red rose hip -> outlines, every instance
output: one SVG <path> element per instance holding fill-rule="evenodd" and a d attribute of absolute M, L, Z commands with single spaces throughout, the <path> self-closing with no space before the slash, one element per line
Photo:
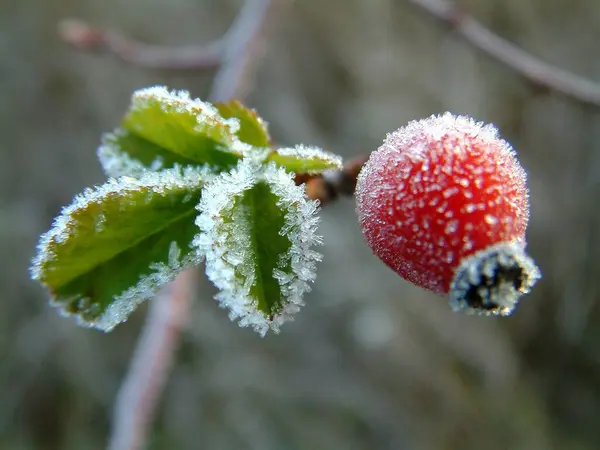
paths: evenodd
<path fill-rule="evenodd" d="M 357 211 L 365 239 L 376 255 L 402 277 L 421 287 L 442 294 L 449 293 L 452 309 L 475 313 L 507 315 L 511 313 L 521 295 L 528 292 L 540 276 L 539 270 L 525 251 L 525 235 L 529 213 L 529 205 L 526 175 L 510 145 L 499 137 L 494 126 L 478 123 L 467 117 L 445 114 L 414 121 L 387 136 L 383 144 L 372 154 L 360 173 L 356 189 Z"/>

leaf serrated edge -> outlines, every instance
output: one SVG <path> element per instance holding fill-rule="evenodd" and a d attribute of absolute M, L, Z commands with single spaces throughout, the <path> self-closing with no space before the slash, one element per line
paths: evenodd
<path fill-rule="evenodd" d="M 235 121 L 229 122 L 221 117 L 217 109 L 211 103 L 205 102 L 197 98 L 192 98 L 187 90 L 169 90 L 165 85 L 157 85 L 151 86 L 134 91 L 132 95 L 130 110 L 135 111 L 142 111 L 150 107 L 152 103 L 158 101 L 163 111 L 167 113 L 171 111 L 182 113 L 189 113 L 197 116 L 202 113 L 203 116 L 212 120 L 219 120 L 224 123 L 228 123 L 232 127 L 231 132 L 235 133 L 239 127 L 239 122 Z"/>
<path fill-rule="evenodd" d="M 205 132 L 202 128 L 211 127 L 220 128 L 227 136 L 227 142 L 222 143 L 228 148 L 230 152 L 242 155 L 248 145 L 240 141 L 236 135 L 240 128 L 240 120 L 234 117 L 227 119 L 221 116 L 216 106 L 208 102 L 203 101 L 198 98 L 192 98 L 189 92 L 185 90 L 169 90 L 166 86 L 158 85 L 137 90 L 133 93 L 131 101 L 130 112 L 143 111 L 151 106 L 153 102 L 159 102 L 161 109 L 167 114 L 172 112 L 181 113 L 188 113 L 195 116 L 196 120 L 196 131 Z"/>
<path fill-rule="evenodd" d="M 185 270 L 198 265 L 202 262 L 202 257 L 193 251 L 181 259 L 181 250 L 175 241 L 171 241 L 169 249 L 167 263 L 161 262 L 150 264 L 151 273 L 141 276 L 137 284 L 132 286 L 113 298 L 113 301 L 99 317 L 90 322 L 86 322 L 79 316 L 77 317 L 79 324 L 96 328 L 105 332 L 109 332 L 120 323 L 125 322 L 131 313 L 143 302 L 155 296 L 159 289 L 175 279 L 179 274 Z"/>
<path fill-rule="evenodd" d="M 220 125 L 227 132 L 226 152 L 237 156 L 241 159 L 252 155 L 258 151 L 263 152 L 271 150 L 267 147 L 257 147 L 241 141 L 238 136 L 241 125 L 239 119 L 235 117 L 226 118 L 221 115 L 215 105 L 197 98 L 192 98 L 189 92 L 185 90 L 171 90 L 162 84 L 137 90 L 132 95 L 129 112 L 142 111 L 151 106 L 152 102 L 159 102 L 161 109 L 165 112 L 189 113 L 196 116 L 197 128 L 200 132 L 203 127 Z M 98 151 L 102 164 L 108 163 L 113 169 L 115 175 L 123 175 L 128 170 L 132 170 L 135 175 L 139 174 L 140 169 L 147 169 L 143 164 L 130 157 L 124 152 L 119 152 L 119 147 L 110 142 L 110 132 Z M 160 169 L 162 164 L 161 160 L 155 160 L 150 170 Z M 111 161 L 112 158 L 120 158 L 125 155 L 123 163 L 116 161 Z M 261 118 L 257 116 L 259 122 L 266 127 L 266 122 Z M 108 176 L 115 176 L 110 172 Z"/>
<path fill-rule="evenodd" d="M 201 231 L 192 243 L 206 259 L 206 274 L 220 291 L 215 297 L 221 307 L 230 309 L 230 320 L 237 320 L 240 327 L 250 326 L 263 337 L 269 329 L 278 332 L 282 324 L 293 319 L 293 315 L 304 305 L 303 295 L 311 290 L 310 283 L 316 279 L 316 264 L 322 256 L 311 248 L 322 243 L 321 237 L 315 233 L 320 218 L 316 215 L 318 208 L 318 202 L 308 199 L 303 188 L 295 185 L 292 174 L 272 163 L 264 164 L 246 158 L 230 172 L 221 174 L 205 186 L 204 194 L 198 206 L 200 214 L 195 221 Z M 231 220 L 235 211 L 236 230 L 231 237 L 236 247 L 244 248 L 247 244 L 243 229 L 246 219 L 240 215 L 242 210 L 233 211 L 236 199 L 258 182 L 265 182 L 278 199 L 277 205 L 284 210 L 285 225 L 279 233 L 287 236 L 291 244 L 286 254 L 280 256 L 280 268 L 290 265 L 291 269 L 290 275 L 276 268 L 273 275 L 279 284 L 282 292 L 282 310 L 271 317 L 257 309 L 256 301 L 250 297 L 249 291 L 254 275 L 239 262 L 245 257 L 241 254 L 231 254 L 232 247 L 223 231 L 228 229 L 226 220 Z M 236 278 L 236 270 L 246 277 L 242 285 Z"/>
<path fill-rule="evenodd" d="M 86 189 L 83 193 L 76 196 L 71 204 L 63 208 L 60 215 L 55 218 L 52 227 L 40 237 L 37 247 L 37 252 L 31 263 L 30 274 L 32 279 L 40 281 L 51 293 L 51 305 L 61 309 L 61 314 L 68 316 L 75 315 L 80 325 L 98 328 L 105 331 L 109 331 L 128 316 L 124 315 L 122 320 L 114 322 L 118 309 L 127 315 L 143 301 L 151 297 L 159 287 L 172 280 L 181 270 L 202 263 L 202 256 L 193 251 L 179 262 L 181 252 L 177 247 L 176 243 L 172 241 L 167 265 L 163 262 L 151 264 L 149 268 L 155 271 L 140 278 L 137 284 L 127 289 L 114 298 L 114 302 L 99 317 L 87 321 L 78 313 L 72 314 L 64 310 L 65 304 L 71 299 L 63 298 L 59 301 L 52 293 L 52 288 L 44 282 L 43 269 L 57 257 L 52 246 L 61 244 L 74 235 L 76 224 L 72 219 L 72 215 L 94 203 L 99 203 L 110 196 L 127 192 L 136 192 L 140 189 L 148 189 L 159 195 L 166 194 L 174 188 L 195 189 L 213 175 L 205 169 L 193 167 L 177 167 L 156 172 L 148 172 L 138 179 L 129 177 L 111 178 L 104 185 Z M 86 298 L 80 298 L 84 303 Z"/>
<path fill-rule="evenodd" d="M 343 168 L 343 161 L 341 157 L 333 153 L 325 151 L 318 147 L 300 144 L 294 147 L 284 147 L 276 149 L 273 156 L 292 157 L 298 158 L 298 160 L 305 160 L 309 162 L 320 162 L 327 167 L 315 170 L 309 170 L 301 173 L 314 174 L 319 173 L 325 170 L 338 170 Z"/>
<path fill-rule="evenodd" d="M 91 188 L 85 189 L 83 193 L 76 195 L 71 204 L 63 208 L 60 214 L 56 217 L 50 230 L 41 235 L 37 247 L 37 252 L 30 267 L 30 275 L 32 279 L 42 281 L 41 268 L 47 263 L 51 262 L 55 256 L 50 247 L 54 244 L 61 244 L 67 239 L 72 236 L 76 225 L 72 219 L 72 215 L 94 203 L 100 203 L 110 196 L 127 192 L 136 192 L 142 189 L 150 189 L 153 193 L 159 195 L 166 194 L 173 188 L 186 188 L 195 189 L 212 176 L 206 169 L 189 166 L 184 168 L 174 168 L 156 172 L 148 172 L 138 179 L 130 177 L 111 178 L 104 184 Z"/>
<path fill-rule="evenodd" d="M 97 153 L 98 158 L 104 171 L 108 177 L 117 178 L 123 176 L 129 176 L 135 178 L 139 178 L 149 171 L 154 172 L 162 170 L 164 162 L 160 156 L 151 163 L 149 167 L 137 160 L 129 156 L 117 143 L 120 134 L 126 133 L 123 129 L 116 129 L 115 131 L 102 134 L 101 144 L 98 148 Z"/>

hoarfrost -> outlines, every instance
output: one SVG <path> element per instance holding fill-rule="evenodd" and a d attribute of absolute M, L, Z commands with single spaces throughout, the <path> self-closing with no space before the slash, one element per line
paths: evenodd
<path fill-rule="evenodd" d="M 196 116 L 196 123 L 194 130 L 199 133 L 211 135 L 223 144 L 227 149 L 222 151 L 228 151 L 238 155 L 246 156 L 261 150 L 266 154 L 265 149 L 255 147 L 241 141 L 237 136 L 241 126 L 239 118 L 225 118 L 220 115 L 217 108 L 209 102 L 205 102 L 197 98 L 191 98 L 189 92 L 183 90 L 175 91 L 170 91 L 164 86 L 154 86 L 134 92 L 132 99 L 132 110 L 148 108 L 153 101 L 159 101 L 164 112 L 188 113 Z"/>
<path fill-rule="evenodd" d="M 110 331 L 117 325 L 126 321 L 130 314 L 137 308 L 139 304 L 151 298 L 155 295 L 159 288 L 174 280 L 176 276 L 186 269 L 202 263 L 202 259 L 197 253 L 191 252 L 183 258 L 181 256 L 182 252 L 175 241 L 170 243 L 167 262 L 160 262 L 151 264 L 150 268 L 152 272 L 141 277 L 136 285 L 127 289 L 113 299 L 113 301 L 106 309 L 101 316 L 89 324 L 94 327 L 106 332 Z"/>
<path fill-rule="evenodd" d="M 163 163 L 162 158 L 158 157 L 148 166 L 133 158 L 123 151 L 117 142 L 119 137 L 125 131 L 118 129 L 111 133 L 105 133 L 102 137 L 102 142 L 97 151 L 97 155 L 105 173 L 110 177 L 117 178 L 123 176 L 129 176 L 135 178 L 139 178 L 144 175 L 147 171 L 157 171 L 163 168 Z"/>
<path fill-rule="evenodd" d="M 77 195 L 69 206 L 63 208 L 61 214 L 56 218 L 50 230 L 41 236 L 37 248 L 37 253 L 32 262 L 30 269 L 31 278 L 44 283 L 45 271 L 52 270 L 51 263 L 57 259 L 57 250 L 69 240 L 77 237 L 80 224 L 75 218 L 81 211 L 101 204 L 111 198 L 119 197 L 122 211 L 135 204 L 134 198 L 143 190 L 148 190 L 151 195 L 165 196 L 176 190 L 188 190 L 197 189 L 205 180 L 206 170 L 190 167 L 169 169 L 158 172 L 146 172 L 141 178 L 123 177 L 117 179 L 111 178 L 104 184 L 93 189 L 87 189 L 81 194 Z M 201 262 L 201 257 L 194 252 L 182 259 L 180 250 L 173 247 L 177 244 L 172 241 L 169 253 L 168 263 L 159 263 L 152 266 L 154 273 L 141 277 L 138 283 L 118 296 L 101 317 L 91 325 L 107 331 L 123 320 L 139 303 L 153 295 L 160 286 L 174 278 L 176 274 L 184 268 Z M 100 210 L 94 221 L 94 231 L 101 234 L 106 226 L 106 217 Z M 69 299 L 62 298 L 54 303 L 64 305 Z"/>
<path fill-rule="evenodd" d="M 478 137 L 487 141 L 497 140 L 503 143 L 508 151 L 514 154 L 512 147 L 507 143 L 499 138 L 497 129 L 493 125 L 475 121 L 472 117 L 457 115 L 447 112 L 440 115 L 433 115 L 425 119 L 411 121 L 405 126 L 387 135 L 383 147 L 396 149 L 400 148 L 406 151 L 406 156 L 414 161 L 422 160 L 431 142 L 438 141 L 450 133 L 459 132 L 472 137 Z"/>
<path fill-rule="evenodd" d="M 318 147 L 306 146 L 301 144 L 294 147 L 277 148 L 277 153 L 282 156 L 288 156 L 310 161 L 322 161 L 324 162 L 333 169 L 342 169 L 342 159 L 337 155 L 324 151 Z"/>
<path fill-rule="evenodd" d="M 126 209 L 129 201 L 133 205 L 132 196 L 138 193 L 142 190 L 147 189 L 150 195 L 166 195 L 176 189 L 197 189 L 200 184 L 204 182 L 208 173 L 205 169 L 190 167 L 169 169 L 158 172 L 147 172 L 139 179 L 129 177 L 111 178 L 104 184 L 91 189 L 87 188 L 83 193 L 76 196 L 70 205 L 63 208 L 60 215 L 56 217 L 50 230 L 41 236 L 37 248 L 38 252 L 32 263 L 30 270 L 31 278 L 40 280 L 42 267 L 47 263 L 53 260 L 55 256 L 52 248 L 57 245 L 63 245 L 68 239 L 76 236 L 78 223 L 72 217 L 82 210 L 88 209 L 92 205 L 102 204 L 105 200 L 116 195 L 122 197 L 121 206 Z M 101 232 L 103 228 L 105 218 L 101 212 L 98 216 L 96 231 Z"/>
<path fill-rule="evenodd" d="M 220 118 L 217 109 L 210 103 L 201 101 L 200 99 L 192 99 L 188 91 L 182 90 L 173 90 L 169 91 L 167 87 L 158 85 L 138 90 L 133 93 L 131 109 L 136 110 L 142 110 L 147 108 L 155 101 L 159 101 L 164 112 L 174 111 L 182 113 L 187 112 L 202 116 L 202 118 Z"/>
<path fill-rule="evenodd" d="M 202 198 L 198 206 L 200 213 L 196 221 L 200 231 L 192 243 L 198 248 L 198 253 L 206 258 L 206 274 L 221 292 L 214 297 L 224 309 L 228 307 L 230 320 L 239 320 L 240 327 L 250 326 L 263 337 L 269 329 L 277 332 L 283 323 L 293 319 L 293 315 L 304 305 L 303 295 L 310 290 L 310 283 L 316 279 L 316 264 L 322 256 L 311 248 L 322 243 L 321 237 L 316 234 L 318 203 L 307 199 L 304 190 L 294 183 L 293 176 L 273 163 L 266 164 L 244 158 L 232 172 L 222 174 L 206 185 Z M 244 192 L 260 182 L 266 183 L 277 198 L 277 204 L 284 213 L 284 224 L 278 234 L 288 237 L 291 244 L 289 250 L 278 257 L 278 266 L 273 272 L 273 276 L 280 285 L 282 310 L 270 317 L 257 308 L 257 300 L 249 293 L 256 277 L 255 258 L 248 244 L 251 224 L 249 214 L 239 200 Z M 288 266 L 292 268 L 288 273 L 284 269 Z"/>

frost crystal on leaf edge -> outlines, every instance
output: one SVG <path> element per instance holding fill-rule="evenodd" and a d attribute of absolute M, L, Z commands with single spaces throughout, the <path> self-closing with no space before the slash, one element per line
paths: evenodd
<path fill-rule="evenodd" d="M 166 195 L 174 188 L 195 189 L 212 176 L 206 169 L 190 167 L 180 168 L 178 167 L 157 172 L 147 172 L 139 179 L 129 177 L 111 178 L 104 184 L 93 188 L 89 188 L 76 196 L 70 205 L 63 208 L 60 215 L 55 218 L 51 229 L 40 237 L 36 255 L 32 260 L 30 268 L 30 277 L 43 283 L 42 271 L 45 264 L 55 259 L 55 254 L 52 249 L 53 245 L 59 245 L 76 234 L 76 224 L 72 219 L 73 214 L 93 203 L 99 203 L 109 196 L 116 194 L 122 195 L 128 191 L 133 192 L 146 188 L 156 195 Z M 203 260 L 203 256 L 193 251 L 181 260 L 181 251 L 175 242 L 171 242 L 168 255 L 168 263 L 160 262 L 151 264 L 149 268 L 154 271 L 140 278 L 135 286 L 130 287 L 114 298 L 103 314 L 92 321 L 86 321 L 78 315 L 78 323 L 83 326 L 94 327 L 107 332 L 126 319 L 129 314 L 142 302 L 155 295 L 156 291 L 165 284 L 171 281 L 184 269 L 200 264 Z M 51 301 L 51 305 L 62 308 L 63 302 Z M 63 315 L 71 315 L 60 309 Z M 98 226 L 102 225 L 101 219 Z"/>
<path fill-rule="evenodd" d="M 204 128 L 219 126 L 227 130 L 227 146 L 232 153 L 246 157 L 253 157 L 257 153 L 261 155 L 265 153 L 264 158 L 271 149 L 253 146 L 241 141 L 237 135 L 241 125 L 239 119 L 235 117 L 227 118 L 222 117 L 214 105 L 196 98 L 191 98 L 190 93 L 184 90 L 170 90 L 165 86 L 157 85 L 135 91 L 132 96 L 130 109 L 134 111 L 146 109 L 152 101 L 159 101 L 164 112 L 174 111 L 180 113 L 187 112 L 196 115 L 197 126 L 196 131 L 202 133 Z M 130 176 L 138 178 L 148 171 L 157 171 L 163 169 L 164 163 L 160 157 L 153 161 L 148 167 L 130 156 L 115 143 L 120 133 L 124 133 L 123 129 L 118 129 L 103 135 L 101 144 L 98 149 L 97 154 L 105 173 L 110 177 Z M 282 155 L 296 156 L 310 159 L 319 157 L 337 165 L 337 156 L 324 152 L 317 148 L 298 146 L 298 148 L 283 149 Z M 259 123 L 267 125 L 262 118 L 258 117 Z"/>
<path fill-rule="evenodd" d="M 321 260 L 321 255 L 310 247 L 322 243 L 321 237 L 316 234 L 318 203 L 307 198 L 303 188 L 295 185 L 293 175 L 271 163 L 265 164 L 245 158 L 231 172 L 222 174 L 206 185 L 198 209 L 200 213 L 195 222 L 201 230 L 192 243 L 206 259 L 206 274 L 221 292 L 215 296 L 221 307 L 228 308 L 230 320 L 239 319 L 239 327 L 250 326 L 263 337 L 269 329 L 278 332 L 282 324 L 293 319 L 293 315 L 304 305 L 303 295 L 310 291 L 310 283 L 316 279 L 316 263 Z M 241 206 L 234 208 L 236 199 L 259 182 L 265 182 L 278 199 L 277 204 L 284 212 L 285 223 L 279 234 L 288 237 L 291 243 L 289 250 L 280 256 L 279 267 L 283 268 L 289 263 L 292 273 L 286 273 L 276 268 L 273 275 L 280 285 L 283 309 L 271 318 L 257 308 L 256 301 L 249 296 L 255 275 L 252 257 L 247 250 L 248 221 Z M 236 271 L 245 278 L 242 283 L 236 275 Z"/>
<path fill-rule="evenodd" d="M 175 90 L 169 91 L 166 86 L 157 85 L 135 91 L 132 96 L 131 105 L 131 111 L 142 111 L 150 106 L 151 101 L 158 101 L 162 110 L 167 113 L 173 112 L 180 113 L 188 113 L 196 116 L 196 131 L 200 133 L 205 133 L 207 129 L 215 128 L 221 130 L 222 137 L 228 142 L 223 142 L 228 147 L 234 150 L 240 143 L 236 136 L 240 128 L 240 124 L 239 119 L 235 118 L 224 119 L 219 113 L 217 108 L 209 102 L 205 102 L 197 98 L 191 98 L 190 93 L 185 90 Z"/>
<path fill-rule="evenodd" d="M 277 154 L 284 156 L 289 156 L 311 161 L 323 161 L 340 170 L 343 166 L 343 162 L 341 157 L 333 153 L 327 152 L 318 147 L 308 146 L 301 144 L 294 147 L 284 147 L 276 149 Z"/>
<path fill-rule="evenodd" d="M 167 263 L 162 262 L 154 263 L 149 266 L 152 272 L 141 277 L 136 285 L 129 288 L 124 291 L 119 295 L 113 298 L 113 301 L 100 316 L 91 323 L 85 322 L 80 320 L 80 324 L 86 326 L 91 326 L 106 332 L 110 331 L 117 325 L 126 321 L 129 316 L 142 302 L 154 297 L 159 289 L 175 279 L 175 277 L 186 269 L 197 265 L 202 262 L 202 258 L 194 252 L 190 252 L 186 257 L 181 258 L 181 251 L 176 242 L 172 241 L 169 248 Z"/>
<path fill-rule="evenodd" d="M 111 133 L 105 133 L 102 137 L 102 142 L 98 149 L 97 154 L 102 167 L 107 176 L 117 178 L 123 176 L 128 176 L 136 178 L 140 178 L 145 173 L 149 171 L 160 171 L 163 167 L 163 159 L 159 157 L 152 162 L 149 167 L 146 166 L 139 161 L 131 157 L 117 145 L 116 141 L 121 133 L 125 133 L 122 129 L 118 129 Z"/>

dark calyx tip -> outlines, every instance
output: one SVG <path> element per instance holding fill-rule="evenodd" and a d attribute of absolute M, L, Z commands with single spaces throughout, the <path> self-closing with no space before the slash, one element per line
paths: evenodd
<path fill-rule="evenodd" d="M 526 254 L 522 243 L 499 243 L 465 258 L 458 267 L 450 287 L 450 304 L 454 311 L 463 311 L 471 314 L 486 315 L 510 315 L 513 311 L 522 295 L 529 293 L 533 286 L 541 276 L 539 269 L 531 258 Z"/>

